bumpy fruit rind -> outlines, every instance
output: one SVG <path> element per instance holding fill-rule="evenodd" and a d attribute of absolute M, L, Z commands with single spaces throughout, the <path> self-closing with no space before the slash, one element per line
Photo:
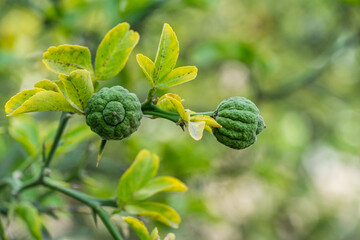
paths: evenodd
<path fill-rule="evenodd" d="M 259 110 L 254 103 L 247 99 L 242 97 L 231 97 L 221 102 L 217 108 L 213 115 L 215 119 L 222 127 L 220 128 L 213 128 L 213 133 L 217 140 L 221 143 L 231 148 L 238 149 L 242 149 L 246 148 L 255 143 L 258 134 L 261 133 L 265 126 L 263 118 L 260 115 Z"/>
<path fill-rule="evenodd" d="M 120 140 L 130 136 L 134 132 L 137 130 L 140 125 L 140 121 L 142 117 L 141 104 L 139 100 L 135 94 L 131 93 L 126 89 L 120 86 L 115 86 L 110 88 L 102 88 L 99 92 L 95 93 L 89 101 L 85 109 L 86 118 L 86 122 L 92 130 L 106 140 Z"/>

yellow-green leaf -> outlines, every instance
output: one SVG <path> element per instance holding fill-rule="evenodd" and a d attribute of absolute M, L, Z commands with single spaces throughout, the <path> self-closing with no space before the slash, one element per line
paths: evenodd
<path fill-rule="evenodd" d="M 93 74 L 93 70 L 91 62 L 91 55 L 89 49 L 86 47 L 74 45 L 61 45 L 57 47 L 50 47 L 43 55 L 43 62 L 47 67 L 50 70 L 56 73 L 61 74 L 69 75 L 72 71 L 80 69 L 85 69 L 89 71 L 89 72 Z"/>
<path fill-rule="evenodd" d="M 156 86 L 158 81 L 159 81 L 172 71 L 176 64 L 179 53 L 179 44 L 175 33 L 172 29 L 169 24 L 164 24 L 158 48 L 157 53 L 155 60 L 155 71 L 154 69 L 153 79 Z"/>
<path fill-rule="evenodd" d="M 122 217 L 123 220 L 130 225 L 130 226 L 135 232 L 140 239 L 141 240 L 149 240 L 150 236 L 148 231 L 146 227 L 143 222 L 135 218 L 131 217 Z"/>
<path fill-rule="evenodd" d="M 152 60 L 151 60 L 147 57 L 141 54 L 137 54 L 136 57 L 138 63 L 140 67 L 143 71 L 150 83 L 151 87 L 155 87 L 155 84 L 153 80 L 153 76 L 155 68 L 155 66 Z"/>
<path fill-rule="evenodd" d="M 177 85 L 190 81 L 196 78 L 197 74 L 197 68 L 194 66 L 184 66 L 186 67 L 181 67 L 174 69 L 167 75 L 163 78 L 156 82 L 158 83 L 156 84 L 158 89 L 164 89 Z"/>
<path fill-rule="evenodd" d="M 147 150 L 142 150 L 137 156 L 135 160 L 128 170 L 124 173 L 120 179 L 117 192 L 119 209 L 126 203 L 132 200 L 134 193 L 141 188 L 151 180 L 156 174 L 158 169 L 159 163 L 159 159 L 157 155 L 151 153 Z"/>
<path fill-rule="evenodd" d="M 41 221 L 37 211 L 31 204 L 27 203 L 22 203 L 18 205 L 17 205 L 15 210 L 16 214 L 22 218 L 26 224 L 33 238 L 33 239 L 40 240 L 42 239 L 41 230 Z"/>
<path fill-rule="evenodd" d="M 43 88 L 41 89 L 57 92 L 61 92 L 57 84 L 52 81 L 45 79 L 46 80 L 37 81 L 39 82 L 35 83 L 34 87 L 37 88 Z"/>
<path fill-rule="evenodd" d="M 6 103 L 5 107 L 5 111 L 7 116 L 11 116 L 22 113 L 38 111 L 65 111 L 77 113 L 82 113 L 78 111 L 78 110 L 71 106 L 62 94 L 57 92 L 52 91 L 48 91 L 40 88 L 33 88 L 35 89 L 25 90 L 19 93 L 14 96 Z"/>
<path fill-rule="evenodd" d="M 176 228 L 177 228 L 179 224 L 181 221 L 181 219 L 177 212 L 172 208 L 165 204 L 153 202 L 138 202 L 136 203 L 130 203 L 125 206 L 125 209 L 129 214 L 138 215 L 149 217 L 153 219 L 163 223 L 171 227 Z"/>
<path fill-rule="evenodd" d="M 186 185 L 179 180 L 173 177 L 165 176 L 161 176 L 163 177 L 158 177 L 150 181 L 142 188 L 134 194 L 134 200 L 144 200 L 160 192 L 182 192 L 187 191 L 187 189 Z"/>
<path fill-rule="evenodd" d="M 4 240 L 8 240 L 7 239 L 5 235 L 5 231 L 2 221 L 1 217 L 0 220 L 0 239 Z"/>
<path fill-rule="evenodd" d="M 95 76 L 97 80 L 103 80 L 111 78 L 118 74 L 122 70 L 126 63 L 131 52 L 138 42 L 139 40 L 139 34 L 129 29 L 130 27 L 128 23 L 121 23 L 112 29 L 107 33 L 98 47 L 95 62 Z"/>
<path fill-rule="evenodd" d="M 76 70 L 72 72 L 71 72 L 69 76 L 66 76 L 62 75 L 61 80 L 62 84 L 63 84 L 66 95 L 75 106 L 82 111 L 84 111 L 87 104 L 87 103 L 92 96 L 94 91 L 93 86 L 91 79 L 90 73 L 86 70 Z"/>
<path fill-rule="evenodd" d="M 198 141 L 199 140 L 202 138 L 204 129 L 206 124 L 205 121 L 197 122 L 190 121 L 188 125 L 188 128 L 190 136 L 194 139 Z"/>
<path fill-rule="evenodd" d="M 155 227 L 151 233 L 150 238 L 149 240 L 160 240 L 160 235 L 159 237 L 158 229 Z"/>

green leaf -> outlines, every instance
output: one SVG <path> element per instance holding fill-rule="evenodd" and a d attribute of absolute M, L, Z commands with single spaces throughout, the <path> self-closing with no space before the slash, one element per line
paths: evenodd
<path fill-rule="evenodd" d="M 169 24 L 164 24 L 160 41 L 158 48 L 157 53 L 155 60 L 155 69 L 153 75 L 153 79 L 156 86 L 158 81 L 159 81 L 172 71 L 176 64 L 179 53 L 179 44 L 176 36 Z"/>
<path fill-rule="evenodd" d="M 128 170 L 124 173 L 120 179 L 117 192 L 119 207 L 120 208 L 126 203 L 132 200 L 134 193 L 141 188 L 151 180 L 156 174 L 158 169 L 159 163 L 159 159 L 157 155 L 151 153 L 147 150 L 142 150 L 137 156 L 135 160 Z"/>
<path fill-rule="evenodd" d="M 143 222 L 135 218 L 131 217 L 122 217 L 122 219 L 130 225 L 130 226 L 135 232 L 141 240 L 149 240 L 150 236 L 148 231 L 146 227 Z"/>
<path fill-rule="evenodd" d="M 58 148 L 56 154 L 58 155 L 66 153 L 71 151 L 78 147 L 79 144 L 85 141 L 88 141 L 95 137 L 94 136 L 90 130 L 89 132 L 89 127 L 84 123 L 80 123 L 82 124 L 73 127 L 67 130 L 67 132 L 62 136 L 62 140 L 61 143 Z M 51 139 L 53 139 L 53 135 Z M 55 136 L 55 131 L 54 134 Z"/>
<path fill-rule="evenodd" d="M 138 63 L 140 67 L 141 68 L 148 79 L 150 83 L 151 87 L 155 87 L 155 82 L 154 84 L 153 78 L 155 67 L 155 65 L 152 60 L 151 60 L 147 57 L 141 54 L 137 54 L 136 57 Z"/>
<path fill-rule="evenodd" d="M 16 214 L 22 218 L 26 224 L 33 238 L 37 240 L 41 240 L 42 239 L 41 230 L 41 221 L 37 211 L 31 204 L 27 203 L 22 203 L 17 206 L 15 210 Z"/>
<path fill-rule="evenodd" d="M 165 77 L 161 79 L 157 82 L 157 88 L 160 89 L 164 89 L 177 85 L 190 81 L 196 78 L 197 74 L 197 68 L 194 66 L 184 66 L 186 67 L 181 67 L 174 69 Z"/>
<path fill-rule="evenodd" d="M 112 29 L 107 33 L 98 47 L 95 62 L 95 76 L 97 80 L 103 80 L 111 78 L 118 74 L 122 70 L 126 63 L 131 52 L 138 42 L 139 40 L 139 34 L 129 29 L 130 27 L 128 23 L 121 23 Z"/>
<path fill-rule="evenodd" d="M 4 240 L 8 240 L 7 239 L 5 235 L 5 231 L 2 221 L 1 217 L 0 220 L 0 239 Z"/>
<path fill-rule="evenodd" d="M 80 111 L 71 106 L 62 94 L 57 92 L 52 91 L 48 91 L 40 88 L 33 88 L 35 89 L 25 90 L 19 93 L 14 96 L 6 103 L 5 107 L 5 111 L 8 116 L 13 116 L 17 114 L 29 112 L 40 111 L 65 111 L 77 113 L 81 113 Z"/>
<path fill-rule="evenodd" d="M 187 191 L 187 189 L 186 185 L 179 180 L 173 177 L 165 176 L 161 177 L 158 177 L 150 181 L 141 189 L 134 194 L 134 200 L 143 200 L 148 198 L 160 192 L 182 192 Z"/>
<path fill-rule="evenodd" d="M 178 227 L 178 225 L 181 221 L 180 217 L 176 211 L 167 205 L 161 203 L 151 202 L 140 202 L 138 203 L 130 203 L 125 206 L 125 209 L 129 214 L 146 216 L 163 223 L 171 227 L 176 228 Z"/>
<path fill-rule="evenodd" d="M 23 116 L 24 117 L 19 117 L 11 119 L 9 126 L 9 133 L 12 138 L 13 138 L 22 145 L 22 146 L 30 156 L 33 156 L 37 154 L 41 148 L 41 143 L 40 139 L 38 126 L 32 118 L 27 117 Z"/>
<path fill-rule="evenodd" d="M 57 92 L 61 92 L 58 86 L 55 82 L 45 79 L 46 80 L 37 81 L 39 82 L 35 83 L 34 87 L 36 88 L 40 88 L 46 90 Z"/>
<path fill-rule="evenodd" d="M 85 69 L 89 71 L 89 72 L 93 74 L 93 70 L 91 62 L 91 55 L 89 49 L 86 47 L 74 45 L 61 45 L 57 47 L 50 47 L 43 55 L 43 62 L 48 69 L 56 73 L 61 74 L 69 75 L 72 71 L 80 69 Z"/>
<path fill-rule="evenodd" d="M 75 106 L 82 111 L 84 111 L 87 104 L 87 103 L 92 96 L 94 92 L 93 85 L 91 79 L 90 73 L 86 70 L 76 70 L 72 72 L 71 72 L 69 76 L 61 75 L 59 76 L 64 87 L 64 89 L 66 93 L 66 95 Z"/>

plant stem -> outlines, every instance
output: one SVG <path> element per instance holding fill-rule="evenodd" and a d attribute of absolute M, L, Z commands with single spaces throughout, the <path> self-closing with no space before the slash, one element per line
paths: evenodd
<path fill-rule="evenodd" d="M 167 119 L 176 123 L 180 120 L 180 115 L 177 113 L 164 110 L 153 104 L 151 98 L 141 105 L 141 109 L 142 109 L 144 115 L 149 115 L 157 117 L 159 117 Z"/>
<path fill-rule="evenodd" d="M 44 168 L 47 168 L 50 164 L 55 153 L 59 144 L 59 142 L 64 131 L 68 121 L 71 116 L 71 114 L 66 112 L 62 112 L 62 113 L 57 131 L 52 145 L 49 153 L 44 163 Z"/>
<path fill-rule="evenodd" d="M 43 180 L 42 184 L 47 187 L 55 191 L 60 192 L 66 195 L 79 201 L 88 206 L 99 215 L 100 218 L 109 232 L 115 240 L 123 240 L 117 229 L 117 228 L 112 222 L 109 215 L 105 210 L 101 208 L 101 203 L 105 203 L 110 204 L 111 200 L 98 200 L 78 191 L 62 186 L 57 183 L 49 178 L 45 177 Z M 115 201 L 114 200 L 112 204 L 116 205 Z"/>
<path fill-rule="evenodd" d="M 156 117 L 160 117 L 166 119 L 167 119 L 176 123 L 178 123 L 180 119 L 181 119 L 179 114 L 177 113 L 168 111 L 160 108 L 152 103 L 152 99 L 148 100 L 141 105 L 141 108 L 144 115 L 148 115 Z M 215 112 L 200 112 L 196 113 L 191 113 L 190 116 L 201 115 L 207 115 L 209 116 L 213 114 Z"/>
<path fill-rule="evenodd" d="M 108 199 L 100 199 L 94 198 L 83 193 L 61 185 L 47 177 L 45 177 L 45 169 L 48 168 L 51 162 L 59 144 L 60 140 L 71 114 L 64 111 L 61 116 L 58 128 L 52 145 L 49 153 L 47 157 L 43 156 L 43 160 L 44 162 L 40 173 L 37 177 L 30 180 L 22 185 L 15 194 L 16 195 L 27 189 L 41 185 L 55 191 L 60 192 L 74 199 L 75 199 L 91 208 L 101 219 L 107 229 L 111 235 L 115 240 L 123 240 L 122 236 L 121 236 L 116 227 L 112 222 L 109 215 L 101 206 L 117 207 L 117 203 L 116 200 Z"/>

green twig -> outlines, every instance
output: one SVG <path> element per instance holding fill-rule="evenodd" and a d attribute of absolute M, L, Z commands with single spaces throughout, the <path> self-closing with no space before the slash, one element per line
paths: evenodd
<path fill-rule="evenodd" d="M 175 123 L 178 123 L 181 118 L 179 114 L 174 112 L 172 112 L 162 109 L 159 107 L 153 104 L 151 99 L 143 103 L 141 107 L 143 114 L 155 117 L 160 117 L 171 121 Z M 201 115 L 206 115 L 210 116 L 215 112 L 199 112 L 197 113 L 191 113 L 190 116 Z"/>
<path fill-rule="evenodd" d="M 43 180 L 42 184 L 47 187 L 55 191 L 60 192 L 68 196 L 77 200 L 90 207 L 100 218 L 109 232 L 115 240 L 124 240 L 119 233 L 116 226 L 111 222 L 109 214 L 105 210 L 100 207 L 103 206 L 117 206 L 116 201 L 114 200 L 102 200 L 93 198 L 83 193 L 60 185 L 54 181 L 49 178 L 45 177 Z"/>
<path fill-rule="evenodd" d="M 52 145 L 49 153 L 44 163 L 44 168 L 47 168 L 50 164 L 55 153 L 59 144 L 60 139 L 63 133 L 68 121 L 71 116 L 71 114 L 66 112 L 62 112 L 62 113 L 57 131 Z"/>
<path fill-rule="evenodd" d="M 167 119 L 176 123 L 180 120 L 180 115 L 177 113 L 164 110 L 153 104 L 151 98 L 144 103 L 142 104 L 141 108 L 143 112 L 144 115 L 148 115 L 156 117 L 160 117 L 166 119 Z"/>

